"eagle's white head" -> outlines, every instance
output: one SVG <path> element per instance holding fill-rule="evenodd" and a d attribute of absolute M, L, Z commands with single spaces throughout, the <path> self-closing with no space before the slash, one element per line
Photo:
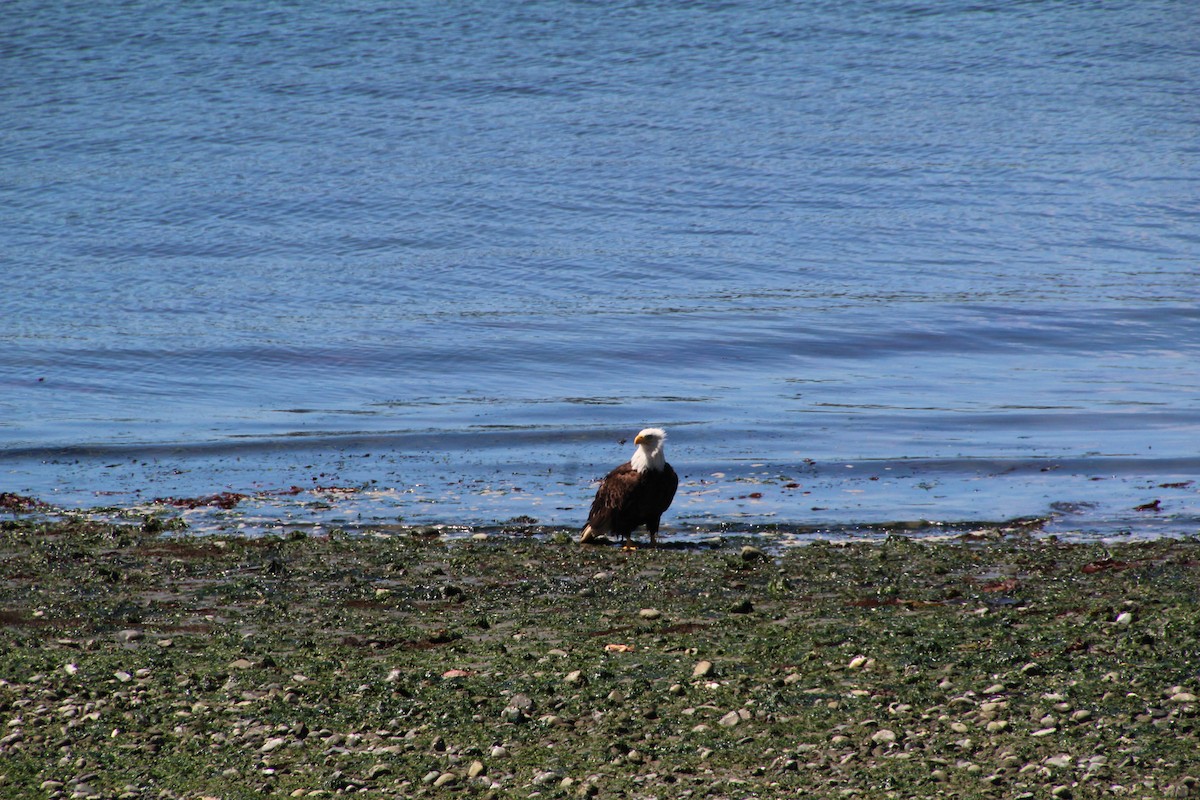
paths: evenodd
<path fill-rule="evenodd" d="M 639 432 L 634 440 L 637 448 L 630 460 L 632 468 L 640 473 L 648 469 L 656 471 L 662 470 L 665 464 L 664 444 L 666 437 L 666 432 L 659 428 L 648 428 Z"/>

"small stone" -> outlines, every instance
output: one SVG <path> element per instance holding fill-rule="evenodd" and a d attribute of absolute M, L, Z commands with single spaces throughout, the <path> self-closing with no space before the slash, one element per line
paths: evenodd
<path fill-rule="evenodd" d="M 471 762 L 467 769 L 467 777 L 473 779 L 474 779 L 486 774 L 487 768 L 479 759 Z"/>
<path fill-rule="evenodd" d="M 1195 694 L 1188 692 L 1182 691 L 1174 694 L 1169 698 L 1172 702 L 1185 703 L 1193 703 L 1197 701 L 1197 697 Z"/>
<path fill-rule="evenodd" d="M 1009 729 L 1009 723 L 1004 720 L 995 720 L 987 723 L 986 730 L 990 733 L 999 733 Z"/>
<path fill-rule="evenodd" d="M 1020 672 L 1026 675 L 1037 675 L 1043 672 L 1041 665 L 1035 662 L 1029 662 L 1020 668 Z"/>
<path fill-rule="evenodd" d="M 564 682 L 572 686 L 579 686 L 587 682 L 581 670 L 575 670 L 565 675 Z"/>
<path fill-rule="evenodd" d="M 937 769 L 932 772 L 930 777 L 936 782 L 944 782 L 948 780 L 948 775 L 945 771 L 940 769 Z"/>
<path fill-rule="evenodd" d="M 458 776 L 452 772 L 443 772 L 433 782 L 433 786 L 436 788 L 453 785 L 458 782 Z"/>
<path fill-rule="evenodd" d="M 1039 738 L 1051 735 L 1057 732 L 1057 727 L 1047 727 L 1049 728 L 1044 728 L 1034 731 L 1030 735 L 1033 737 Z"/>
<path fill-rule="evenodd" d="M 715 666 L 711 661 L 703 660 L 694 665 L 692 676 L 695 679 L 699 679 L 712 677 L 715 673 Z"/>
<path fill-rule="evenodd" d="M 123 671 L 118 671 L 114 673 L 114 677 L 121 683 L 126 683 L 132 680 L 132 676 L 130 673 Z"/>
<path fill-rule="evenodd" d="M 1081 709 L 1072 713 L 1070 718 L 1074 722 L 1086 722 L 1092 718 L 1093 714 L 1090 710 L 1085 709 Z"/>
<path fill-rule="evenodd" d="M 144 637 L 144 631 L 133 629 L 119 631 L 116 635 L 117 642 L 130 643 L 142 640 Z"/>
<path fill-rule="evenodd" d="M 1072 795 L 1071 787 L 1066 785 L 1057 785 L 1051 791 L 1051 796 L 1057 798 L 1062 798 L 1065 800 L 1071 797 Z"/>
<path fill-rule="evenodd" d="M 241 670 L 250 669 L 255 666 L 254 662 L 244 658 L 240 658 L 232 662 L 228 665 L 228 668 Z"/>
<path fill-rule="evenodd" d="M 725 727 L 732 727 L 736 726 L 742 722 L 743 718 L 739 713 L 739 711 L 735 710 L 727 713 L 719 720 L 719 724 Z"/>
<path fill-rule="evenodd" d="M 639 618 L 646 620 L 655 620 L 660 618 L 663 614 L 658 609 L 650 608 L 646 608 L 639 611 Z"/>
<path fill-rule="evenodd" d="M 895 742 L 897 738 L 895 732 L 889 729 L 880 729 L 873 734 L 871 738 L 872 741 L 877 744 L 890 744 Z"/>
<path fill-rule="evenodd" d="M 559 775 L 553 771 L 542 771 L 535 774 L 532 782 L 535 785 L 543 786 L 560 779 Z"/>
<path fill-rule="evenodd" d="M 273 752 L 286 744 L 287 739 L 282 737 L 272 737 L 274 738 L 267 739 L 261 747 L 259 752 L 266 753 Z"/>
<path fill-rule="evenodd" d="M 434 771 L 427 772 L 422 779 L 422 782 L 426 784 L 432 784 L 439 779 L 442 773 L 438 770 L 432 770 Z"/>
<path fill-rule="evenodd" d="M 1132 624 L 1133 620 L 1133 615 L 1129 612 L 1123 612 L 1116 617 L 1115 624 L 1119 626 L 1128 626 Z"/>
<path fill-rule="evenodd" d="M 503 718 L 507 721 L 516 723 L 524 721 L 532 716 L 535 706 L 531 698 L 523 694 L 517 694 L 512 697 L 502 713 Z"/>
<path fill-rule="evenodd" d="M 868 657 L 859 655 L 852 659 L 847 665 L 847 669 L 856 670 L 866 668 L 871 660 Z"/>
<path fill-rule="evenodd" d="M 983 690 L 983 694 L 989 695 L 1002 693 L 1006 691 L 1005 685 L 1001 683 L 995 683 Z"/>
<path fill-rule="evenodd" d="M 367 780 L 374 780 L 382 776 L 387 775 L 392 773 L 392 769 L 387 764 L 374 764 L 366 773 L 365 776 Z"/>
<path fill-rule="evenodd" d="M 506 748 L 501 745 L 494 745 L 490 751 L 490 757 L 494 759 L 505 758 L 508 754 Z"/>

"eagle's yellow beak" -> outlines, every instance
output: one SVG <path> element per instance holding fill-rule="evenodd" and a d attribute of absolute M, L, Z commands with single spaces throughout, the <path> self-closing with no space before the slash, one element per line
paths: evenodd
<path fill-rule="evenodd" d="M 635 444 L 640 445 L 646 441 L 646 437 L 640 434 L 635 437 Z"/>

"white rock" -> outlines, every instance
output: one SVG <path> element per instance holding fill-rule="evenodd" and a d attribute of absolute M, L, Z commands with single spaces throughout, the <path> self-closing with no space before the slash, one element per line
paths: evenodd
<path fill-rule="evenodd" d="M 877 731 L 871 737 L 872 741 L 878 744 L 890 744 L 896 742 L 897 736 L 894 731 L 885 728 Z"/>
<path fill-rule="evenodd" d="M 731 711 L 720 718 L 719 724 L 725 727 L 733 727 L 738 725 L 743 719 L 737 710 Z"/>

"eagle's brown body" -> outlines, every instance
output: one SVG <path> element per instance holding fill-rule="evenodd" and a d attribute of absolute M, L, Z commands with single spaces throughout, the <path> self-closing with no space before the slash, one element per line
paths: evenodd
<path fill-rule="evenodd" d="M 645 525 L 652 543 L 656 541 L 662 515 L 669 508 L 678 487 L 679 479 L 673 468 L 661 456 L 661 443 L 664 436 L 655 428 L 653 434 L 645 430 L 636 441 L 652 456 L 648 459 L 635 454 L 634 458 L 612 470 L 604 479 L 597 491 L 580 542 L 588 542 L 602 535 L 620 536 L 625 543 L 629 543 L 636 528 Z M 642 466 L 640 470 L 634 464 Z"/>

